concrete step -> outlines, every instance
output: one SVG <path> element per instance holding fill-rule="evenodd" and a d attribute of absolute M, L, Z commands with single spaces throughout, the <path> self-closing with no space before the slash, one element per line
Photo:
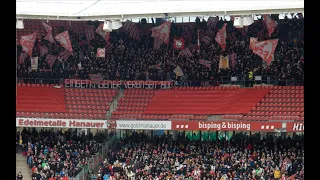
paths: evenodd
<path fill-rule="evenodd" d="M 31 170 L 28 166 L 27 162 L 27 158 L 20 153 L 19 152 L 16 156 L 16 175 L 20 172 L 21 172 L 23 176 L 23 180 L 32 180 L 31 177 Z"/>

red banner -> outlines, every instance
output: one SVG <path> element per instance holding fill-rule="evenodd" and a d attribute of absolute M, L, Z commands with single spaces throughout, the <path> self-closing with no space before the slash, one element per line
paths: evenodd
<path fill-rule="evenodd" d="M 290 123 L 286 123 L 286 132 L 304 132 L 304 122 L 298 123 L 288 122 Z"/>
<path fill-rule="evenodd" d="M 268 36 L 270 37 L 273 32 L 274 32 L 277 27 L 278 24 L 277 21 L 273 20 L 269 15 L 264 15 L 264 20 L 266 21 L 264 21 L 266 26 L 268 30 Z"/>
<path fill-rule="evenodd" d="M 257 131 L 274 132 L 278 129 L 282 129 L 282 123 L 280 122 L 242 122 L 238 121 L 234 122 L 230 121 L 215 122 L 201 121 L 197 122 L 193 121 L 172 121 L 172 130 L 202 130 L 223 131 Z"/>
<path fill-rule="evenodd" d="M 98 27 L 95 32 L 101 36 L 102 38 L 108 42 L 108 41 L 110 37 L 110 32 L 103 31 L 103 23 L 101 23 Z"/>
<path fill-rule="evenodd" d="M 117 81 L 105 80 L 101 80 L 100 83 L 93 82 L 92 80 L 69 79 L 68 79 L 65 79 L 64 84 L 65 82 L 65 87 L 74 88 L 99 88 L 110 89 L 115 88 L 136 89 L 170 89 L 174 86 L 173 85 L 172 81 Z"/>
<path fill-rule="evenodd" d="M 159 26 L 151 28 L 152 32 L 151 38 L 152 37 L 156 37 L 157 39 L 157 37 L 163 40 L 164 43 L 169 44 L 170 31 L 171 23 L 172 22 L 168 21 L 164 23 Z"/>
<path fill-rule="evenodd" d="M 224 23 L 223 27 L 218 31 L 215 38 L 216 42 L 220 45 L 223 50 L 227 49 L 226 48 L 226 36 L 227 38 L 226 27 L 227 23 Z"/>
<path fill-rule="evenodd" d="M 270 64 L 274 57 L 274 52 L 276 48 L 278 43 L 278 39 L 272 39 L 274 40 L 270 40 L 262 41 L 254 43 L 252 48 L 253 52 L 254 53 L 261 57 L 262 59 L 266 61 L 268 65 Z"/>
<path fill-rule="evenodd" d="M 65 31 L 61 33 L 56 35 L 55 37 L 56 41 L 58 41 L 62 47 L 63 47 L 70 52 L 74 51 L 72 49 L 72 47 L 68 31 Z"/>
<path fill-rule="evenodd" d="M 31 34 L 26 36 L 21 36 L 20 43 L 20 44 L 22 47 L 24 52 L 25 52 L 31 57 L 32 57 L 32 53 L 35 41 L 37 36 L 37 32 L 35 32 Z"/>
<path fill-rule="evenodd" d="M 185 47 L 185 43 L 184 38 L 174 38 L 173 43 L 173 48 L 177 50 L 183 50 Z"/>

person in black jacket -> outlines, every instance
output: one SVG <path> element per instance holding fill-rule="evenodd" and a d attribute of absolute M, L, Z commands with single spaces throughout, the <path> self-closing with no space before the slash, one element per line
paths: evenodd
<path fill-rule="evenodd" d="M 21 172 L 19 172 L 17 176 L 17 180 L 22 180 L 23 178 L 23 176 Z"/>

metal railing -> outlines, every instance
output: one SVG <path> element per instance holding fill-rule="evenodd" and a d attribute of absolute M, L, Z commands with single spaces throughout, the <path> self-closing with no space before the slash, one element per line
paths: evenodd
<path fill-rule="evenodd" d="M 236 85 L 245 86 L 249 84 L 260 85 L 265 85 L 286 86 L 303 86 L 304 84 L 304 80 L 278 80 L 276 79 L 272 76 L 261 76 L 261 80 L 249 80 L 243 76 L 221 76 L 214 80 L 189 80 L 173 81 L 174 86 L 207 86 L 232 85 Z M 34 84 L 52 84 L 63 85 L 64 83 L 64 79 L 60 79 L 40 78 L 17 78 L 17 83 Z"/>
<path fill-rule="evenodd" d="M 75 177 L 71 178 L 68 179 L 72 180 L 88 180 L 92 177 L 89 177 L 89 170 L 96 172 L 98 169 L 101 162 L 106 155 L 106 154 L 112 146 L 116 140 L 116 135 L 113 135 L 112 137 L 108 139 L 108 141 L 103 144 L 101 149 L 94 155 L 89 158 L 88 160 L 88 164 L 86 164 L 83 168 Z"/>

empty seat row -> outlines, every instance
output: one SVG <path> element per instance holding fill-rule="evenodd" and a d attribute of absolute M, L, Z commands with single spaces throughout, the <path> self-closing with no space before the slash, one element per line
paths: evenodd
<path fill-rule="evenodd" d="M 151 99 L 141 98 L 122 98 L 118 101 L 121 102 L 129 102 L 127 103 L 132 102 L 138 102 L 145 103 L 150 102 Z"/>
<path fill-rule="evenodd" d="M 104 101 L 111 102 L 112 100 L 112 98 L 110 97 L 68 97 L 67 95 L 66 100 L 69 101 Z"/>
<path fill-rule="evenodd" d="M 302 89 L 292 89 L 278 90 L 274 89 L 276 90 L 271 89 L 273 90 L 270 90 L 270 93 L 273 94 L 303 94 L 304 92 L 304 90 Z"/>
<path fill-rule="evenodd" d="M 275 98 L 304 98 L 304 94 L 267 94 L 266 97 Z"/>
<path fill-rule="evenodd" d="M 143 111 L 147 108 L 145 107 L 136 107 L 126 106 L 122 106 L 120 107 L 119 108 L 118 106 L 117 111 Z"/>
<path fill-rule="evenodd" d="M 304 86 L 254 86 L 254 88 L 259 89 L 273 89 L 277 90 L 282 89 L 304 89 Z"/>
<path fill-rule="evenodd" d="M 132 106 L 145 107 L 149 104 L 147 103 L 133 102 L 119 102 L 118 105 L 118 107 L 123 106 Z"/>
<path fill-rule="evenodd" d="M 63 85 L 51 84 L 36 84 L 22 83 L 18 83 L 17 86 L 20 87 L 39 87 L 46 88 L 50 87 L 59 86 L 62 88 L 63 88 Z"/>
<path fill-rule="evenodd" d="M 270 112 L 268 111 L 273 112 L 273 111 L 277 112 L 286 112 L 284 111 L 293 112 L 302 112 L 304 111 L 304 107 L 299 108 L 301 107 L 257 107 L 252 110 L 257 111 L 265 111 Z"/>
<path fill-rule="evenodd" d="M 109 106 L 107 105 L 69 105 L 71 104 L 67 105 L 67 109 L 95 109 L 99 110 L 100 109 L 102 110 L 109 109 Z"/>
<path fill-rule="evenodd" d="M 304 107 L 304 103 L 259 103 L 258 102 L 257 107 L 259 106 L 264 107 Z"/>
<path fill-rule="evenodd" d="M 146 120 L 206 120 L 207 118 L 207 116 L 196 116 L 178 115 L 173 116 L 167 115 L 146 115 L 128 114 L 121 115 L 115 114 L 114 114 L 110 117 L 113 119 L 129 119 Z"/>
<path fill-rule="evenodd" d="M 96 93 L 105 93 L 109 94 L 113 93 L 117 93 L 118 90 L 112 89 L 98 89 L 82 88 L 67 88 L 64 90 L 68 93 L 86 93 L 90 92 L 91 94 L 91 92 Z"/>
<path fill-rule="evenodd" d="M 240 86 L 213 86 L 197 87 L 192 86 L 190 87 L 175 87 L 172 89 L 177 90 L 181 90 L 194 91 L 198 91 L 201 90 L 199 91 L 203 90 L 201 91 L 212 90 L 221 90 L 236 89 L 240 89 Z"/>
<path fill-rule="evenodd" d="M 110 104 L 106 101 L 67 101 L 67 105 L 107 105 Z"/>
<path fill-rule="evenodd" d="M 293 98 L 295 99 L 291 98 L 293 99 L 287 98 L 265 98 L 260 101 L 262 102 L 271 102 L 286 103 L 303 103 L 304 101 L 304 99 L 302 98 Z"/>
<path fill-rule="evenodd" d="M 100 110 L 86 109 L 70 109 L 69 108 L 68 113 L 81 113 L 96 114 L 104 114 L 108 111 L 104 109 L 105 110 Z"/>
<path fill-rule="evenodd" d="M 80 96 L 87 97 L 111 97 L 115 96 L 116 93 L 99 92 L 85 92 L 87 93 L 83 92 L 80 93 L 76 92 L 66 92 L 66 96 L 70 96 L 71 97 L 76 96 L 76 97 Z"/>
<path fill-rule="evenodd" d="M 222 118 L 225 119 L 240 119 L 244 116 L 242 115 L 223 115 Z"/>
<path fill-rule="evenodd" d="M 300 114 L 300 112 L 260 112 L 252 111 L 254 112 L 249 112 L 248 115 L 261 116 L 278 116 L 276 115 L 283 116 L 299 116 Z"/>
<path fill-rule="evenodd" d="M 147 98 L 145 99 L 151 98 L 155 95 L 152 94 L 123 94 L 125 95 L 122 97 L 126 98 Z"/>
<path fill-rule="evenodd" d="M 244 116 L 242 120 L 261 120 L 265 121 L 274 120 L 302 120 L 303 122 L 304 118 L 305 117 L 291 116 Z"/>
<path fill-rule="evenodd" d="M 18 117 L 38 118 L 54 118 L 71 119 L 106 119 L 106 115 L 101 113 L 101 114 L 96 113 L 90 114 L 72 113 L 39 113 L 35 112 L 31 113 L 25 112 L 17 112 L 16 115 Z"/>

